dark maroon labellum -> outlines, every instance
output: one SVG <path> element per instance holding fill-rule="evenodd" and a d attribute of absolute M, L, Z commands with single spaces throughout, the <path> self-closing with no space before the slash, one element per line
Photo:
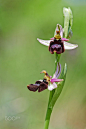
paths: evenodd
<path fill-rule="evenodd" d="M 43 79 L 43 81 L 36 81 L 35 84 L 29 84 L 27 87 L 29 90 L 34 92 L 38 90 L 38 92 L 40 92 L 48 88 L 48 82 L 46 82 L 46 79 Z"/>
<path fill-rule="evenodd" d="M 34 84 L 29 84 L 27 87 L 29 90 L 34 92 L 38 90 L 39 86 L 40 85 Z"/>
<path fill-rule="evenodd" d="M 49 52 L 50 50 L 51 54 L 54 54 L 54 52 L 57 52 L 55 53 L 60 54 L 64 52 L 65 51 L 64 46 L 64 44 L 62 40 L 61 39 L 59 40 L 55 40 L 51 41 L 49 47 Z"/>

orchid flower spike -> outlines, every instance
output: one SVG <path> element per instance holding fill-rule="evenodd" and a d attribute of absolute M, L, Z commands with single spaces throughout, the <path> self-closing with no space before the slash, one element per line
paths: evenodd
<path fill-rule="evenodd" d="M 40 73 L 44 73 L 44 79 L 43 80 L 39 80 L 34 83 L 36 84 L 31 84 L 27 85 L 27 87 L 29 90 L 34 92 L 38 90 L 38 92 L 40 92 L 48 88 L 49 91 L 50 89 L 50 91 L 56 88 L 57 88 L 57 86 L 56 82 L 60 82 L 64 80 L 62 79 L 58 79 L 59 74 L 60 76 L 61 69 L 61 65 L 58 63 L 56 71 L 54 75 L 53 74 L 53 79 L 51 75 L 50 77 L 47 72 L 44 70 Z"/>
<path fill-rule="evenodd" d="M 49 40 L 44 40 L 37 38 L 38 41 L 42 44 L 46 46 L 48 46 L 48 48 L 52 55 L 53 54 L 54 54 L 55 51 L 57 54 L 61 54 L 62 53 L 66 50 L 70 50 L 74 49 L 78 47 L 78 45 L 69 43 L 65 41 L 68 41 L 70 39 L 63 38 L 63 29 L 61 25 L 59 24 L 57 24 L 57 26 L 55 30 L 54 37 Z"/>

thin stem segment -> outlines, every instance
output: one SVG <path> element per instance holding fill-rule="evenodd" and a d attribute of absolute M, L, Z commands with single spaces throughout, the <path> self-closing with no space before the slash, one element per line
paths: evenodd
<path fill-rule="evenodd" d="M 46 114 L 45 122 L 44 129 L 48 129 L 51 115 L 53 108 L 54 107 L 49 107 L 49 105 L 52 99 L 55 92 L 55 89 L 51 90 L 53 91 L 50 91 L 49 100 Z M 61 54 L 57 54 L 55 51 L 55 68 L 54 73 L 55 73 L 57 66 L 57 64 L 59 61 Z"/>
<path fill-rule="evenodd" d="M 59 61 L 61 54 L 57 54 L 55 51 L 55 68 L 54 73 L 55 73 L 57 66 L 57 64 Z"/>

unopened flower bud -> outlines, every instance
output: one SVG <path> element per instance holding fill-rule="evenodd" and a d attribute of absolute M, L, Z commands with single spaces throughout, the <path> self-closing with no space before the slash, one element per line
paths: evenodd
<path fill-rule="evenodd" d="M 71 9 L 69 7 L 67 8 L 64 7 L 63 9 L 64 19 L 64 32 L 65 38 L 69 37 L 69 34 L 71 30 L 73 22 L 73 17 Z"/>

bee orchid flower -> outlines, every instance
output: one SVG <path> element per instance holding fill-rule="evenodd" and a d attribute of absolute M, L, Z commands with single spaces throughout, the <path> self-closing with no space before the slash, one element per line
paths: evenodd
<path fill-rule="evenodd" d="M 54 37 L 49 40 L 44 40 L 37 38 L 38 41 L 42 44 L 46 46 L 48 46 L 48 48 L 52 55 L 53 54 L 54 54 L 55 51 L 57 54 L 61 54 L 62 53 L 66 50 L 69 50 L 74 49 L 78 47 L 78 45 L 69 43 L 65 41 L 69 41 L 69 39 L 63 38 L 63 29 L 61 25 L 59 24 L 57 24 L 57 26 L 55 30 Z"/>
<path fill-rule="evenodd" d="M 53 75 L 53 79 L 51 75 L 50 77 L 47 72 L 44 70 L 40 73 L 44 73 L 45 75 L 44 74 L 44 79 L 43 80 L 39 80 L 34 83 L 36 84 L 31 84 L 27 85 L 27 87 L 29 90 L 34 92 L 38 90 L 38 92 L 40 92 L 48 88 L 49 91 L 50 89 L 50 91 L 56 88 L 57 88 L 57 86 L 56 82 L 60 82 L 64 80 L 62 79 L 58 79 L 59 74 L 60 76 L 61 69 L 61 65 L 59 64 L 58 63 L 57 68 L 55 74 Z"/>

